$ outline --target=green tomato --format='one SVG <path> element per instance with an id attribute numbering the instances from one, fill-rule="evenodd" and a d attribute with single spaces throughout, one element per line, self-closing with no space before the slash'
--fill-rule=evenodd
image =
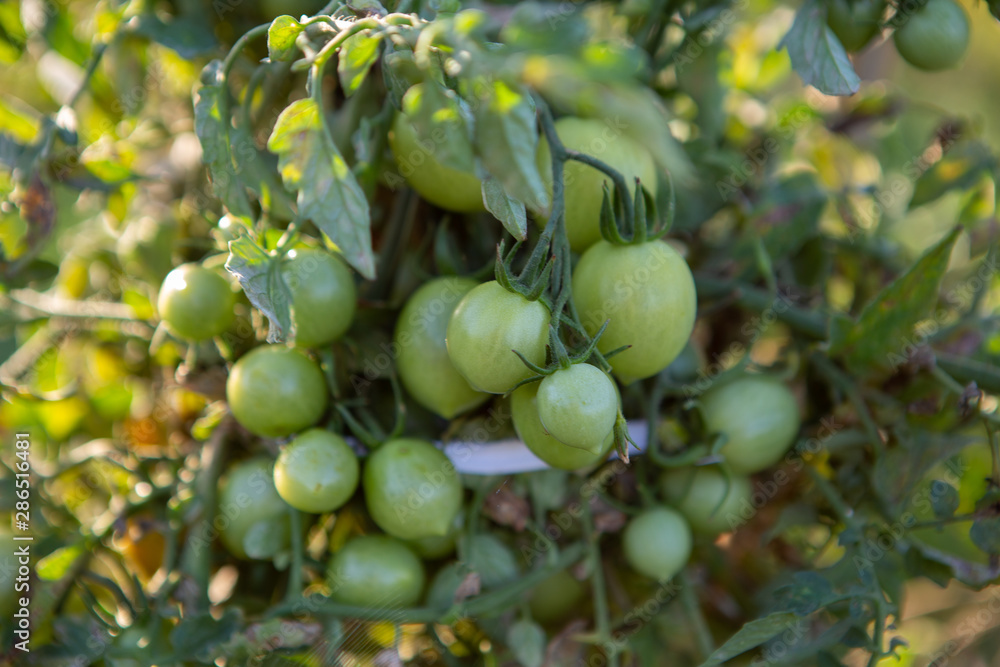
<path id="1" fill-rule="evenodd" d="M 489 398 L 489 394 L 475 390 L 455 368 L 448 355 L 446 336 L 449 319 L 460 300 L 479 283 L 471 279 L 451 277 L 433 279 L 420 287 L 409 299 L 399 315 L 394 338 L 397 355 L 397 370 L 404 387 L 419 404 L 448 419 L 479 405 Z"/>
<path id="2" fill-rule="evenodd" d="M 536 456 L 552 467 L 569 470 L 575 470 L 592 466 L 605 459 L 613 443 L 613 432 L 608 434 L 600 451 L 596 453 L 564 444 L 547 433 L 538 415 L 537 402 L 537 395 L 540 383 L 530 383 L 515 390 L 511 396 L 511 411 L 513 424 L 518 435 Z"/>
<path id="3" fill-rule="evenodd" d="M 893 32 L 893 38 L 897 51 L 908 63 L 917 68 L 928 71 L 937 71 L 956 67 L 964 56 L 969 44 L 970 27 L 968 17 L 964 8 L 953 0 L 929 0 L 926 4 L 905 17 L 905 22 Z"/>
<path id="4" fill-rule="evenodd" d="M 328 570 L 328 582 L 331 589 L 331 599 L 344 604 L 376 608 L 395 608 L 411 606 L 419 600 L 425 584 L 425 573 L 421 561 L 405 544 L 389 536 L 375 535 L 357 537 L 349 541 L 332 557 Z"/>
<path id="5" fill-rule="evenodd" d="M 179 337 L 194 341 L 209 339 L 224 332 L 233 321 L 235 296 L 228 281 L 217 273 L 196 264 L 184 264 L 169 272 L 161 285 L 157 305 L 160 316 L 170 331 Z"/>
<path id="6" fill-rule="evenodd" d="M 566 369 L 558 370 L 541 381 L 537 393 L 536 404 L 540 421 L 549 434 L 564 444 L 598 454 L 604 451 L 604 445 L 615 424 L 619 408 L 618 395 L 613 381 L 603 371 L 589 364 L 575 364 Z"/>
<path id="7" fill-rule="evenodd" d="M 359 463 L 356 455 L 343 438 L 326 430 L 316 428 L 303 432 L 281 451 L 274 468 L 274 482 L 279 495 L 290 505 L 304 512 L 321 513 L 335 510 L 348 501 L 357 487 L 359 479 Z"/>
<path id="8" fill-rule="evenodd" d="M 649 151 L 612 125 L 599 120 L 565 117 L 555 122 L 555 129 L 565 148 L 595 157 L 620 172 L 631 191 L 637 177 L 648 191 L 655 196 L 657 188 L 657 174 L 655 164 Z M 613 192 L 613 184 L 606 174 L 590 166 L 571 160 L 565 164 L 564 175 L 565 191 L 565 224 L 571 247 L 575 252 L 582 252 L 601 239 L 600 222 L 603 194 L 602 184 L 607 181 Z M 552 177 L 551 154 L 547 141 L 542 137 L 537 150 L 537 164 L 548 192 L 552 195 Z M 538 215 L 539 224 L 544 225 L 545 219 Z"/>
<path id="9" fill-rule="evenodd" d="M 474 571 L 479 575 L 483 589 L 490 589 L 500 587 L 518 578 L 520 574 L 520 568 L 515 553 L 501 540 L 489 532 L 465 536 L 459 545 L 459 551 L 463 561 Z"/>
<path id="10" fill-rule="evenodd" d="M 661 474 L 659 486 L 662 497 L 682 513 L 696 533 L 715 535 L 731 531 L 743 523 L 742 514 L 746 504 L 751 502 L 752 487 L 748 477 L 741 475 L 730 475 L 728 484 L 724 473 L 717 467 L 699 467 L 695 468 L 678 468 L 666 470 Z"/>
<path id="11" fill-rule="evenodd" d="M 473 173 L 460 171 L 444 165 L 434 156 L 438 147 L 431 140 L 421 141 L 412 125 L 404 114 L 400 113 L 395 117 L 389 137 L 389 143 L 395 157 L 400 173 L 410 186 L 425 199 L 442 208 L 453 211 L 473 213 L 485 210 L 482 192 L 482 181 Z M 412 97 L 422 95 L 423 83 L 411 87 L 404 98 L 404 106 Z"/>
<path id="12" fill-rule="evenodd" d="M 177 227 L 173 222 L 157 220 L 151 217 L 144 217 L 128 224 L 116 243 L 116 254 L 123 270 L 127 275 L 140 276 L 151 282 L 160 282 L 170 271 L 172 266 L 171 253 L 178 236 Z"/>
<path id="13" fill-rule="evenodd" d="M 265 345 L 252 350 L 237 361 L 231 369 L 226 386 L 227 401 L 236 420 L 251 432 L 265 437 L 279 437 L 292 434 L 316 423 L 327 407 L 328 397 L 326 381 L 320 368 L 301 351 L 277 345 Z"/>
<path id="14" fill-rule="evenodd" d="M 531 592 L 528 602 L 532 618 L 536 621 L 543 624 L 557 623 L 564 620 L 576 612 L 580 611 L 580 606 L 586 595 L 586 588 L 565 570 L 561 570 L 539 583 Z"/>
<path id="15" fill-rule="evenodd" d="M 363 471 L 363 485 L 368 511 L 375 523 L 390 535 L 407 540 L 446 535 L 461 507 L 463 493 L 461 483 L 453 465 L 446 455 L 426 441 L 402 438 L 384 443 L 370 455 Z"/>
<path id="16" fill-rule="evenodd" d="M 282 274 L 291 292 L 293 311 L 292 320 L 296 330 L 295 345 L 302 347 L 318 347 L 339 339 L 351 326 L 355 313 L 357 294 L 353 277 L 350 270 L 342 260 L 327 251 L 312 249 L 294 249 L 289 252 L 282 266 Z"/>
<path id="17" fill-rule="evenodd" d="M 779 461 L 792 444 L 799 430 L 800 420 L 797 404 L 790 390 L 778 380 L 763 376 L 749 375 L 709 390 L 700 400 L 700 410 L 708 433 L 724 433 L 728 437 L 720 452 L 732 471 L 737 474 L 750 474 L 768 468 Z"/>
<path id="18" fill-rule="evenodd" d="M 244 559 L 251 558 L 245 547 L 245 540 L 251 531 L 268 536 L 271 541 L 271 555 L 287 548 L 290 542 L 290 508 L 277 493 L 273 480 L 272 461 L 262 458 L 256 458 L 234 464 L 220 482 L 217 516 L 213 526 L 219 529 L 222 542 L 233 555 Z"/>
<path id="19" fill-rule="evenodd" d="M 689 559 L 692 548 L 692 537 L 690 528 L 682 516 L 674 510 L 664 507 L 655 507 L 645 511 L 631 520 L 626 527 L 622 536 L 624 555 L 627 563 L 636 571 L 651 578 L 663 581 L 671 578 L 681 571 Z"/>
<path id="20" fill-rule="evenodd" d="M 405 541 L 408 546 L 424 560 L 434 560 L 442 558 L 454 552 L 459 535 L 465 525 L 465 512 L 461 509 L 456 515 L 447 533 L 442 536 L 431 536 Z"/>
<path id="21" fill-rule="evenodd" d="M 663 241 L 656 240 L 638 245 L 617 246 L 605 241 L 598 242 L 583 255 L 574 272 L 572 282 L 573 300 L 583 324 L 590 335 L 595 335 L 607 319 L 611 321 L 598 343 L 599 351 L 606 352 L 627 345 L 631 347 L 609 359 L 615 375 L 625 384 L 655 375 L 668 366 L 682 351 L 694 327 L 697 303 L 694 281 L 686 262 L 673 248 Z"/>
<path id="22" fill-rule="evenodd" d="M 885 12 L 886 6 L 885 0 L 830 0 L 827 5 L 827 23 L 847 52 L 854 52 L 859 51 L 868 44 L 880 29 L 880 22 Z"/>
<path id="23" fill-rule="evenodd" d="M 513 352 L 518 351 L 528 360 L 540 366 L 544 365 L 550 315 L 548 308 L 539 301 L 529 301 L 519 294 L 509 292 L 494 280 L 475 287 L 459 302 L 448 323 L 446 337 L 448 355 L 458 372 L 475 388 L 489 393 L 502 394 L 534 373 Z"/>

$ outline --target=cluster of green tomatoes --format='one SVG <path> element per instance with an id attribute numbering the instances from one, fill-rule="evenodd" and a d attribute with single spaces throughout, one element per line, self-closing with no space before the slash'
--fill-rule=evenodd
<path id="1" fill-rule="evenodd" d="M 394 330 L 395 366 L 403 386 L 416 402 L 449 420 L 499 395 L 509 395 L 513 427 L 529 449 L 549 466 L 571 470 L 592 469 L 608 456 L 623 418 L 617 380 L 624 384 L 658 375 L 683 351 L 693 329 L 697 305 L 694 281 L 683 255 L 661 239 L 616 244 L 601 238 L 600 219 L 604 174 L 589 166 L 571 161 L 565 167 L 565 226 L 571 248 L 581 254 L 572 271 L 572 305 L 600 353 L 609 353 L 610 374 L 593 363 L 589 355 L 557 358 L 552 349 L 551 306 L 542 295 L 526 294 L 500 282 L 450 276 L 433 278 L 416 290 L 401 309 Z M 232 364 L 225 389 L 229 408 L 237 423 L 260 437 L 287 439 L 276 460 L 255 458 L 234 464 L 220 482 L 221 541 L 236 557 L 255 557 L 251 542 L 265 536 L 278 546 L 289 542 L 289 507 L 311 514 L 331 513 L 345 505 L 361 486 L 368 515 L 385 534 L 354 537 L 333 555 L 328 572 L 332 598 L 344 604 L 402 606 L 417 602 L 426 584 L 422 558 L 438 559 L 452 552 L 462 525 L 463 486 L 451 460 L 428 440 L 400 437 L 378 444 L 360 461 L 357 451 L 341 436 L 317 425 L 330 407 L 327 377 L 308 351 L 341 339 L 353 322 L 357 300 L 354 277 L 339 256 L 322 249 L 298 247 L 289 252 L 280 266 L 290 292 L 295 334 L 293 344 L 264 344 L 249 351 Z M 663 504 L 651 505 L 632 518 L 623 535 L 624 554 L 635 571 L 660 580 L 675 576 L 691 554 L 692 530 L 714 535 L 734 528 L 752 494 L 750 475 L 778 462 L 799 431 L 798 406 L 782 382 L 759 375 L 749 375 L 711 390 L 699 400 L 706 431 L 725 437 L 717 465 L 664 470 L 660 486 Z M 187 263 L 171 271 L 160 289 L 158 309 L 165 326 L 177 337 L 198 341 L 222 334 L 232 322 L 234 297 L 229 281 L 211 269 Z M 445 209 L 468 212 L 484 209 L 477 176 L 441 165 L 400 114 L 389 137 L 401 171 L 419 154 L 421 169 L 409 169 L 409 184 L 424 198 Z M 566 149 L 595 155 L 627 177 L 657 187 L 652 157 L 641 146 L 597 120 L 566 117 L 554 124 Z M 489 553 L 493 564 L 502 552 L 506 575 L 517 576 L 517 561 L 496 537 L 482 533 L 464 554 Z M 460 582 L 456 565 L 440 569 L 427 599 L 440 598 Z M 549 165 L 549 148 L 543 141 L 538 151 L 539 165 Z"/>
<path id="2" fill-rule="evenodd" d="M 912 66 L 925 71 L 937 71 L 957 67 L 968 49 L 970 30 L 969 20 L 964 8 L 955 0 L 910 0 L 900 3 L 890 23 L 893 27 L 893 42 L 899 54 Z M 831 0 L 827 5 L 827 23 L 847 52 L 857 52 L 867 46 L 880 32 L 887 5 L 886 0 Z"/>

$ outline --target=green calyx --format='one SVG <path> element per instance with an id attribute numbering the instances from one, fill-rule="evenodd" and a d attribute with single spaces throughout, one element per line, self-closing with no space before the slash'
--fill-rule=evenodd
<path id="1" fill-rule="evenodd" d="M 636 178 L 634 198 L 629 199 L 626 192 L 617 185 L 612 189 L 606 182 L 604 186 L 600 224 L 602 238 L 615 245 L 631 245 L 661 238 L 668 232 L 672 225 L 675 213 L 675 192 L 672 180 L 669 176 L 666 180 L 668 189 L 668 208 L 663 219 L 659 220 L 656 202 L 650 192 Z"/>

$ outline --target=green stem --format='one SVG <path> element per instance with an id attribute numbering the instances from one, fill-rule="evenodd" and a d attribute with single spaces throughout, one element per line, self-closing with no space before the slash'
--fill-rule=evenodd
<path id="1" fill-rule="evenodd" d="M 598 639 L 607 646 L 607 658 L 609 667 L 617 667 L 618 663 L 617 647 L 612 639 L 607 593 L 604 580 L 603 564 L 599 544 L 599 534 L 595 531 L 591 507 L 589 503 L 584 503 L 583 522 L 588 554 L 592 568 L 591 578 L 593 591 L 594 610 Z"/>
<path id="2" fill-rule="evenodd" d="M 860 522 L 855 515 L 853 509 L 849 507 L 830 482 L 825 478 L 813 467 L 807 465 L 806 470 L 818 489 L 833 509 L 844 524 L 849 527 L 858 526 Z"/>
<path id="3" fill-rule="evenodd" d="M 733 297 L 740 306 L 749 310 L 773 312 L 774 316 L 796 331 L 816 340 L 825 340 L 828 336 L 828 323 L 825 315 L 817 311 L 805 310 L 787 304 L 767 291 L 745 283 L 721 279 L 703 275 L 696 275 L 695 279 L 697 291 L 700 298 L 722 297 Z M 783 307 L 779 308 L 779 301 Z"/>
<path id="4" fill-rule="evenodd" d="M 682 574 L 681 588 L 680 592 L 681 600 L 691 624 L 691 628 L 694 633 L 698 649 L 701 654 L 700 658 L 704 660 L 715 650 L 714 641 L 702 611 L 694 585 L 694 580 L 689 570 L 686 569 Z"/>
<path id="5" fill-rule="evenodd" d="M 885 446 L 876 423 L 873 418 L 866 403 L 853 379 L 841 370 L 830 360 L 820 353 L 814 353 L 811 358 L 816 369 L 834 386 L 842 390 L 855 409 L 869 439 L 874 448 L 875 455 L 877 460 L 884 454 Z"/>

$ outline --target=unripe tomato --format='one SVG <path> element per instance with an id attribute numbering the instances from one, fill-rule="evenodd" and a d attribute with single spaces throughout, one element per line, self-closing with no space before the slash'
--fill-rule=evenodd
<path id="1" fill-rule="evenodd" d="M 166 277 L 161 285 L 157 305 L 159 315 L 170 331 L 179 337 L 191 340 L 204 340 L 220 334 L 226 330 L 233 320 L 235 297 L 228 281 L 216 272 L 196 264 L 184 264 L 172 270 Z"/>
<path id="2" fill-rule="evenodd" d="M 555 129 L 565 148 L 595 157 L 621 173 L 633 196 L 635 177 L 640 179 L 643 186 L 655 196 L 657 188 L 656 168 L 651 154 L 643 147 L 614 127 L 599 120 L 565 117 L 555 122 Z M 606 174 L 588 165 L 571 160 L 565 164 L 564 174 L 565 216 L 566 229 L 571 247 L 575 252 L 582 252 L 601 239 L 600 222 L 603 194 L 602 185 L 606 180 L 613 193 L 613 184 Z M 537 152 L 537 165 L 550 195 L 552 194 L 552 178 L 551 155 L 547 141 L 542 137 Z M 544 220 L 539 215 L 539 222 L 544 225 Z"/>
<path id="3" fill-rule="evenodd" d="M 605 459 L 613 443 L 613 432 L 608 434 L 599 452 L 595 453 L 567 445 L 557 440 L 546 432 L 538 416 L 537 403 L 538 383 L 531 383 L 520 387 L 511 394 L 511 407 L 512 419 L 516 432 L 530 450 L 543 461 L 552 467 L 569 470 L 575 470 L 591 466 Z"/>
<path id="4" fill-rule="evenodd" d="M 564 620 L 575 612 L 580 611 L 580 605 L 586 594 L 586 588 L 564 569 L 541 581 L 532 591 L 528 601 L 532 618 L 536 621 L 543 624 L 554 623 Z"/>
<path id="5" fill-rule="evenodd" d="M 251 530 L 263 531 L 274 541 L 273 554 L 288 548 L 290 537 L 289 507 L 278 494 L 273 483 L 272 461 L 262 458 L 255 458 L 233 465 L 221 481 L 218 502 L 218 515 L 213 525 L 221 531 L 220 536 L 223 543 L 232 554 L 240 558 L 250 558 L 245 548 L 245 539 Z"/>
<path id="6" fill-rule="evenodd" d="M 893 32 L 893 38 L 897 51 L 911 65 L 921 70 L 934 71 L 952 68 L 958 65 L 968 48 L 970 28 L 969 21 L 964 8 L 953 0 L 929 0 L 926 4 L 905 17 L 905 22 Z"/>
<path id="7" fill-rule="evenodd" d="M 141 276 L 151 282 L 160 281 L 168 274 L 172 267 L 171 254 L 178 235 L 176 223 L 144 217 L 128 224 L 116 244 L 116 254 L 123 271 L 128 275 Z"/>
<path id="8" fill-rule="evenodd" d="M 389 138 L 389 143 L 396 160 L 400 173 L 410 186 L 425 199 L 444 209 L 460 212 L 477 212 L 485 210 L 482 192 L 482 182 L 473 173 L 460 171 L 444 165 L 434 156 L 438 148 L 430 138 L 422 142 L 406 116 L 401 113 L 395 116 Z M 422 94 L 424 84 L 416 84 L 405 93 L 408 97 Z"/>
<path id="9" fill-rule="evenodd" d="M 369 513 L 377 525 L 391 535 L 407 540 L 447 535 L 456 514 L 460 511 L 463 494 L 461 483 L 453 465 L 446 455 L 426 441 L 402 438 L 384 443 L 369 456 L 363 472 L 363 487 Z"/>
<path id="10" fill-rule="evenodd" d="M 740 474 L 750 474 L 764 469 L 778 462 L 794 441 L 800 426 L 798 407 L 790 390 L 782 382 L 769 377 L 749 375 L 707 391 L 700 401 L 700 410 L 708 433 L 724 433 L 728 438 L 720 452 L 733 472 Z"/>
<path id="11" fill-rule="evenodd" d="M 357 457 L 345 440 L 338 435 L 322 429 L 315 428 L 303 432 L 281 451 L 274 468 L 274 482 L 279 495 L 290 505 L 304 512 L 319 513 L 333 511 L 348 501 L 357 487 L 359 479 L 359 465 Z"/>
<path id="12" fill-rule="evenodd" d="M 328 398 L 326 381 L 319 367 L 302 352 L 279 345 L 265 345 L 252 350 L 237 361 L 231 369 L 226 386 L 227 401 L 234 417 L 247 429 L 261 436 L 280 437 L 299 431 L 316 423 L 327 407 Z"/>
<path id="13" fill-rule="evenodd" d="M 724 473 L 717 467 L 699 467 L 695 468 L 678 468 L 666 470 L 661 474 L 659 487 L 662 496 L 682 513 L 696 533 L 715 535 L 733 530 L 743 523 L 741 511 L 751 498 L 752 490 L 749 478 L 742 475 L 730 475 L 728 486 Z"/>
<path id="14" fill-rule="evenodd" d="M 559 370 L 541 380 L 536 399 L 539 418 L 546 431 L 562 443 L 597 454 L 603 451 L 604 444 L 616 421 L 619 406 L 617 392 L 613 382 L 603 371 L 589 364 L 575 364 L 566 369 Z"/>
<path id="15" fill-rule="evenodd" d="M 475 390 L 455 368 L 448 354 L 446 336 L 449 319 L 461 299 L 479 283 L 471 279 L 444 276 L 427 282 L 412 295 L 400 313 L 396 326 L 394 339 L 397 351 L 397 369 L 402 383 L 411 396 L 423 406 L 448 419 L 479 405 L 489 398 L 489 394 Z"/>
<path id="16" fill-rule="evenodd" d="M 880 30 L 880 22 L 885 12 L 886 4 L 885 0 L 830 0 L 827 5 L 827 23 L 847 52 L 853 52 L 858 51 L 865 47 Z"/>
<path id="17" fill-rule="evenodd" d="M 391 537 L 382 535 L 356 537 L 347 542 L 332 558 L 328 570 L 328 582 L 331 588 L 331 599 L 344 604 L 377 608 L 394 608 L 410 606 L 419 600 L 425 583 L 425 573 L 421 561 L 405 544 Z"/>
<path id="18" fill-rule="evenodd" d="M 295 345 L 301 347 L 318 347 L 338 339 L 349 329 L 354 318 L 357 296 L 354 280 L 350 270 L 343 261 L 331 253 L 321 250 L 304 248 L 291 250 L 282 266 L 282 275 L 291 292 L 293 310 L 292 319 L 296 328 Z"/>
<path id="19" fill-rule="evenodd" d="M 694 326 L 697 303 L 694 281 L 686 262 L 671 246 L 660 240 L 635 245 L 617 246 L 602 240 L 592 246 L 579 261 L 572 278 L 573 299 L 584 327 L 590 335 L 595 335 L 606 320 L 611 320 L 598 345 L 599 351 L 606 352 L 628 344 L 632 347 L 609 359 L 615 375 L 625 383 L 655 375 L 668 366 L 681 352 L 689 338 Z"/>
<path id="20" fill-rule="evenodd" d="M 622 540 L 625 559 L 634 570 L 648 577 L 662 581 L 670 579 L 683 569 L 690 556 L 692 547 L 692 537 L 690 528 L 682 516 L 674 510 L 664 507 L 655 507 L 645 511 L 631 520 L 624 530 Z"/>
<path id="21" fill-rule="evenodd" d="M 550 313 L 547 307 L 539 301 L 529 301 L 519 294 L 509 292 L 494 280 L 475 287 L 459 302 L 448 323 L 446 338 L 448 355 L 457 370 L 474 388 L 499 395 L 533 374 L 513 351 L 517 350 L 528 360 L 540 366 L 544 365 Z"/>

